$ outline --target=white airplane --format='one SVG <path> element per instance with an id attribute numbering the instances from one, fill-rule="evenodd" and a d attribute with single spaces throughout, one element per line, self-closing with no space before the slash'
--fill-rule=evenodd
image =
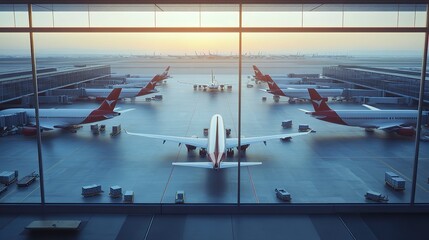
<path id="1" fill-rule="evenodd" d="M 193 150 L 197 147 L 201 148 L 200 155 L 205 156 L 207 153 L 210 162 L 190 162 L 184 163 L 174 162 L 173 165 L 203 168 L 211 168 L 216 169 L 225 168 L 238 167 L 238 162 L 227 162 L 223 161 L 226 157 L 226 155 L 231 156 L 234 152 L 233 148 L 238 147 L 238 138 L 226 138 L 225 128 L 222 116 L 218 114 L 216 114 L 211 117 L 210 127 L 208 131 L 208 138 L 184 137 L 169 136 L 161 135 L 126 132 L 131 135 L 140 136 L 150 138 L 160 139 L 166 141 L 172 141 L 180 144 L 185 143 L 188 149 L 189 150 Z M 303 132 L 305 133 L 282 134 L 267 136 L 245 138 L 241 138 L 241 150 L 245 151 L 251 143 L 262 142 L 266 145 L 266 141 L 275 139 L 286 138 L 307 134 L 310 132 Z M 241 162 L 240 166 L 253 166 L 263 164 L 260 162 Z"/>
<path id="2" fill-rule="evenodd" d="M 415 135 L 415 130 L 413 126 L 416 126 L 418 113 L 418 110 L 383 110 L 363 104 L 370 110 L 332 110 L 328 105 L 325 98 L 324 98 L 314 89 L 307 89 L 311 97 L 311 101 L 314 108 L 314 112 L 308 111 L 301 109 L 303 111 L 320 120 L 342 125 L 353 126 L 359 127 L 371 130 L 374 129 L 378 129 L 397 133 L 397 134 L 405 136 L 411 136 Z M 427 117 L 428 112 L 426 111 L 422 113 Z"/>
<path id="3" fill-rule="evenodd" d="M 39 121 L 41 130 L 52 130 L 55 128 L 69 128 L 76 125 L 96 122 L 109 119 L 120 115 L 120 112 L 115 112 L 114 109 L 121 91 L 118 87 L 117 89 L 113 89 L 109 95 L 101 104 L 97 109 L 39 109 Z M 7 115 L 25 112 L 29 120 L 29 126 L 23 127 L 23 135 L 35 135 L 37 132 L 36 124 L 35 109 L 31 108 L 12 108 L 0 111 L 0 115 Z"/>
<path id="4" fill-rule="evenodd" d="M 133 98 L 149 94 L 158 92 L 155 88 L 156 83 L 160 81 L 160 77 L 157 75 L 152 78 L 152 79 L 146 86 L 140 89 L 136 88 L 130 88 L 122 89 L 119 99 L 128 98 Z M 86 95 L 89 97 L 93 97 L 98 99 L 102 99 L 106 98 L 109 93 L 110 93 L 111 89 L 107 88 L 96 89 L 94 88 L 85 88 Z"/>
<path id="5" fill-rule="evenodd" d="M 261 90 L 269 93 L 275 95 L 289 97 L 289 98 L 302 99 L 310 100 L 310 96 L 308 90 L 306 89 L 290 89 L 288 88 L 284 89 L 280 89 L 276 82 L 272 80 L 272 78 L 268 75 L 266 75 L 267 82 L 268 84 L 269 90 L 261 89 Z M 330 97 L 338 97 L 342 96 L 343 90 L 344 89 L 318 89 L 319 93 L 325 98 Z"/>
<path id="6" fill-rule="evenodd" d="M 231 84 L 219 84 L 217 80 L 216 80 L 212 70 L 211 75 L 212 73 L 212 78 L 210 82 L 207 84 L 200 84 L 184 82 L 179 82 L 181 83 L 188 84 L 192 84 L 194 85 L 194 89 L 198 88 L 197 87 L 201 88 L 202 87 L 204 91 L 213 91 L 224 90 L 225 86 L 229 85 Z"/>
<path id="7" fill-rule="evenodd" d="M 302 78 L 293 78 L 283 75 L 278 75 L 274 76 L 271 76 L 271 78 L 275 80 L 278 83 L 283 85 L 295 83 L 298 83 L 302 81 Z M 258 66 L 253 65 L 254 73 L 255 73 L 254 77 L 255 81 L 263 82 L 267 83 L 268 81 L 266 77 L 268 75 L 264 75 L 257 67 Z"/>

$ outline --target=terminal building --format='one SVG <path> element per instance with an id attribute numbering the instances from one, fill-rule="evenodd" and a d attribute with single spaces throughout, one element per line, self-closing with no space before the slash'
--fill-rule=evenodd
<path id="1" fill-rule="evenodd" d="M 393 96 L 409 98 L 408 104 L 415 106 L 419 98 L 420 80 L 420 71 L 396 69 L 391 69 L 359 66 L 343 65 L 333 66 L 323 68 L 323 75 L 337 81 L 349 84 L 351 88 L 361 88 L 382 91 L 385 97 Z M 424 102 L 429 105 L 429 84 L 426 84 L 424 92 Z"/>
<path id="2" fill-rule="evenodd" d="M 82 83 L 94 80 L 100 80 L 110 76 L 111 70 L 110 66 L 106 65 L 94 65 L 90 66 L 84 65 L 75 65 L 74 67 L 64 68 L 65 69 L 49 68 L 37 69 L 39 94 L 49 92 L 47 91 L 73 86 Z M 20 99 L 24 97 L 33 95 L 32 71 L 14 71 L 12 72 L 5 72 L 0 75 L 0 104 Z M 27 103 L 32 102 L 27 100 Z"/>

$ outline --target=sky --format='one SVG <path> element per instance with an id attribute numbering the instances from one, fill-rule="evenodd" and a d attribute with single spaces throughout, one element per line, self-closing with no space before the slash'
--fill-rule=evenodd
<path id="1" fill-rule="evenodd" d="M 36 53 L 42 55 L 96 54 L 117 55 L 183 55 L 206 54 L 238 55 L 239 33 L 100 33 L 36 33 L 34 38 Z M 287 54 L 321 54 L 362 55 L 398 55 L 419 56 L 423 49 L 424 35 L 420 33 L 394 34 L 390 33 L 254 33 L 243 33 L 243 53 L 272 55 Z M 29 55 L 29 44 L 28 33 L 0 33 L 0 55 Z"/>
<path id="2" fill-rule="evenodd" d="M 216 53 L 225 55 L 238 54 L 238 46 L 239 37 L 238 33 L 35 33 L 36 53 L 42 55 L 94 54 L 131 55 L 184 55 Z M 388 33 L 243 33 L 243 53 L 264 54 L 270 55 L 281 54 L 304 54 L 379 55 L 419 55 L 423 48 L 424 35 L 420 33 L 404 33 L 400 34 Z M 212 27 L 216 26 L 225 27 L 238 27 L 238 16 L 236 12 L 191 12 L 187 11 L 167 12 L 103 12 L 99 11 L 91 12 L 64 12 L 36 11 L 34 17 L 34 27 L 103 27 L 107 26 L 114 27 L 126 26 L 137 27 Z M 302 14 L 298 12 L 262 12 L 252 11 L 243 13 L 243 27 L 263 27 L 267 26 L 280 27 L 296 27 L 305 26 L 309 27 L 328 26 L 340 27 L 345 26 L 389 27 L 404 26 L 410 27 L 423 25 L 425 21 L 420 12 L 349 12 L 344 14 L 335 11 L 323 12 L 306 12 Z M 0 33 L 0 55 L 29 55 L 29 44 L 28 33 Z M 14 13 L 5 11 L 0 11 L 0 27 L 27 26 L 28 19 L 25 12 Z"/>

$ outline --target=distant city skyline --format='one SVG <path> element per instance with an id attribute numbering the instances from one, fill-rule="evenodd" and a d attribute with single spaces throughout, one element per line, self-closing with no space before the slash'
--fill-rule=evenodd
<path id="1" fill-rule="evenodd" d="M 196 55 L 203 54 L 238 55 L 238 33 L 40 33 L 34 35 L 36 54 L 41 56 L 52 55 L 83 55 L 94 54 L 117 55 Z M 424 35 L 419 33 L 308 33 L 243 33 L 243 54 L 266 55 L 300 54 L 309 55 L 315 54 L 326 55 L 349 55 L 420 56 L 423 50 Z M 0 55 L 29 55 L 29 39 L 28 34 L 18 33 L 0 33 Z"/>

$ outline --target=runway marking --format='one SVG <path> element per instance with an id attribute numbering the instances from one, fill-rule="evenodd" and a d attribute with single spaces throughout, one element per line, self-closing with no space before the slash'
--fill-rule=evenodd
<path id="1" fill-rule="evenodd" d="M 175 168 L 175 166 L 173 165 L 171 165 L 172 167 L 166 184 L 160 200 L 160 203 L 163 203 L 165 194 L 170 183 L 172 178 L 173 172 Z M 189 130 L 191 126 L 192 120 L 194 117 L 197 107 L 198 104 L 194 104 L 194 109 L 193 109 L 191 117 L 186 131 L 186 135 L 190 134 L 189 133 Z M 177 150 L 176 159 L 175 158 L 176 162 L 179 158 L 180 153 L 183 147 L 183 144 L 181 144 L 178 151 Z M 199 103 L 199 101 L 194 101 L 197 103 Z"/>
<path id="2" fill-rule="evenodd" d="M 254 183 L 251 172 L 250 171 L 250 167 L 247 167 L 251 183 L 252 188 L 256 201 L 257 204 L 261 203 L 260 202 L 257 195 Z"/>

